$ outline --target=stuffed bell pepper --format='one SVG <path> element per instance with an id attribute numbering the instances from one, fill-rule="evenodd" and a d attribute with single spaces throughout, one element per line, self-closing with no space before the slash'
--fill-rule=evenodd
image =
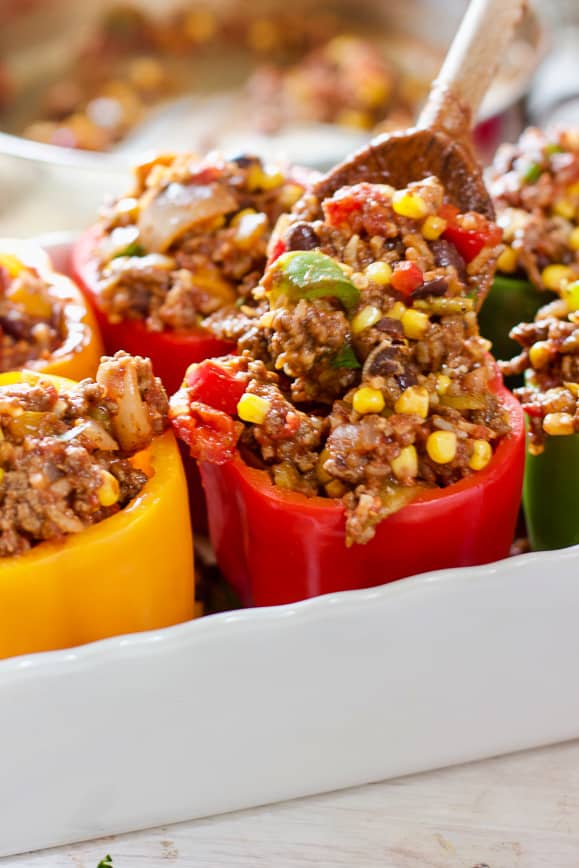
<path id="1" fill-rule="evenodd" d="M 54 271 L 49 258 L 43 250 L 32 243 L 10 239 L 0 239 L 0 372 L 16 370 L 24 367 L 74 379 L 81 379 L 95 374 L 102 352 L 101 341 L 93 314 L 82 294 L 69 278 Z"/>
<path id="2" fill-rule="evenodd" d="M 73 646 L 117 634 L 159 628 L 192 618 L 194 602 L 193 556 L 185 480 L 176 442 L 167 427 L 167 397 L 148 360 L 119 353 L 113 358 L 102 358 L 95 380 L 74 381 L 29 370 L 0 374 L 0 657 Z"/>
<path id="3" fill-rule="evenodd" d="M 523 503 L 530 545 L 535 550 L 554 549 L 579 544 L 579 280 L 563 288 L 562 297 L 541 309 L 533 322 L 520 324 L 511 331 L 511 336 L 523 348 L 518 356 L 501 366 L 505 374 L 525 374 L 525 386 L 515 391 L 528 418 L 528 452 L 526 460 Z"/>
<path id="4" fill-rule="evenodd" d="M 497 258 L 500 230 L 479 213 L 460 214 L 446 199 L 444 188 L 435 177 L 397 191 L 385 185 L 363 183 L 342 189 L 323 201 L 310 194 L 303 198 L 273 238 L 271 262 L 255 294 L 259 320 L 238 339 L 238 354 L 190 366 L 181 390 L 172 397 L 170 415 L 175 429 L 199 460 L 208 503 L 211 534 L 221 569 L 245 602 L 259 605 L 289 602 L 329 591 L 371 586 L 432 569 L 489 562 L 508 555 L 519 506 L 524 454 L 523 415 L 516 400 L 504 388 L 486 341 L 479 336 L 475 307 L 479 290 L 477 276 Z"/>
<path id="5" fill-rule="evenodd" d="M 238 330 L 237 320 L 253 316 L 252 291 L 264 271 L 267 244 L 276 219 L 283 211 L 288 211 L 303 192 L 303 183 L 279 168 L 266 165 L 257 158 L 242 156 L 231 161 L 212 156 L 200 161 L 191 155 L 164 156 L 136 169 L 134 189 L 104 210 L 100 220 L 80 241 L 72 257 L 75 276 L 93 304 L 108 353 L 120 349 L 150 357 L 168 392 L 179 388 L 187 364 L 232 350 Z"/>
<path id="6" fill-rule="evenodd" d="M 492 341 L 496 358 L 509 358 L 518 348 L 509 337 L 510 330 L 520 322 L 532 320 L 539 308 L 552 299 L 562 286 L 579 277 L 579 134 L 577 130 L 556 130 L 546 133 L 534 128 L 526 129 L 517 144 L 505 144 L 500 147 L 488 174 L 489 188 L 494 200 L 498 223 L 502 228 L 505 247 L 499 256 L 494 286 L 480 314 L 481 332 Z"/>

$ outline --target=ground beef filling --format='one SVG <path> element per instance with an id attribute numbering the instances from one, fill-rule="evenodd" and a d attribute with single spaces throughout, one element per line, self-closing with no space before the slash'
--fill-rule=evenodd
<path id="1" fill-rule="evenodd" d="M 506 247 L 498 259 L 499 272 L 530 280 L 537 288 L 558 291 L 563 282 L 579 279 L 579 135 L 576 130 L 563 130 L 546 133 L 531 127 L 521 137 L 517 144 L 505 144 L 500 147 L 488 175 L 489 187 L 495 203 L 498 223 L 503 230 Z"/>
<path id="2" fill-rule="evenodd" d="M 477 271 L 470 266 L 496 255 L 500 232 L 479 215 L 460 215 L 445 209 L 444 189 L 433 177 L 399 192 L 381 185 L 362 184 L 342 190 L 324 202 L 301 203 L 296 213 L 277 231 L 271 247 L 281 255 L 270 264 L 256 293 L 266 310 L 239 341 L 240 354 L 218 360 L 223 379 L 244 388 L 229 428 L 222 418 L 222 429 L 228 433 L 228 449 L 237 442 L 246 461 L 266 469 L 278 486 L 303 493 L 342 499 L 346 508 L 347 543 L 371 540 L 376 524 L 430 486 L 447 486 L 487 466 L 497 441 L 510 430 L 506 414 L 492 388 L 496 365 L 488 354 L 490 344 L 479 336 L 474 303 Z M 203 364 L 191 371 L 184 391 L 176 395 L 171 409 L 177 428 L 199 459 L 225 460 L 231 453 L 216 456 L 214 440 L 204 438 L 209 426 L 215 431 L 215 406 L 203 406 Z M 443 234 L 452 219 L 453 228 L 482 236 L 486 241 L 466 259 Z M 185 433 L 177 418 L 186 411 L 197 423 Z M 307 208 L 316 216 L 306 220 Z"/>
<path id="3" fill-rule="evenodd" d="M 529 449 L 532 454 L 541 454 L 547 436 L 561 436 L 579 432 L 579 311 L 570 311 L 564 300 L 558 300 L 540 309 L 534 322 L 520 324 L 511 331 L 510 336 L 522 346 L 522 352 L 509 362 L 501 362 L 500 366 L 505 375 L 525 373 L 525 386 L 515 390 L 515 394 L 521 402 L 528 418 L 529 430 Z"/>
<path id="4" fill-rule="evenodd" d="M 254 304 L 250 294 L 263 273 L 271 231 L 280 214 L 289 210 L 303 191 L 303 186 L 279 168 L 268 166 L 257 158 L 243 156 L 230 161 L 215 159 L 200 162 L 189 155 L 165 157 L 137 169 L 135 190 L 118 200 L 103 213 L 101 224 L 102 234 L 97 246 L 99 304 L 112 322 L 143 318 L 151 331 L 205 328 L 226 338 L 236 334 L 235 315 L 240 304 Z"/>
<path id="5" fill-rule="evenodd" d="M 66 324 L 64 304 L 52 291 L 49 281 L 39 276 L 33 271 L 24 267 L 13 255 L 0 255 L 0 372 L 18 370 L 33 361 L 49 359 L 62 344 L 66 337 Z"/>
<path id="6" fill-rule="evenodd" d="M 124 507 L 142 490 L 148 476 L 131 463 L 132 455 L 151 444 L 151 439 L 165 430 L 167 419 L 167 397 L 159 380 L 153 376 L 149 360 L 118 353 L 115 357 L 102 359 L 95 381 L 83 380 L 70 391 L 59 391 L 49 379 L 33 376 L 19 384 L 0 387 L 0 557 L 21 554 L 42 541 L 58 539 L 101 521 Z"/>

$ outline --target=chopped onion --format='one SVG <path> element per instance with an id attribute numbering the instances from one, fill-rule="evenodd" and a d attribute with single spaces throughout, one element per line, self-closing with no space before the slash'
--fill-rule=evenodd
<path id="1" fill-rule="evenodd" d="M 97 382 L 105 389 L 105 397 L 111 399 L 117 403 L 118 413 L 111 420 L 113 432 L 119 443 L 122 450 L 128 452 L 137 451 L 149 445 L 152 434 L 152 428 L 146 406 L 141 397 L 138 382 L 137 373 L 134 361 L 130 356 L 120 360 L 116 358 L 114 366 L 102 360 L 97 373 Z"/>
<path id="2" fill-rule="evenodd" d="M 138 222 L 140 239 L 144 247 L 148 250 L 156 252 L 165 252 L 177 238 L 195 225 L 237 210 L 238 204 L 233 194 L 220 184 L 216 183 L 205 185 L 171 183 L 148 201 L 143 202 Z"/>

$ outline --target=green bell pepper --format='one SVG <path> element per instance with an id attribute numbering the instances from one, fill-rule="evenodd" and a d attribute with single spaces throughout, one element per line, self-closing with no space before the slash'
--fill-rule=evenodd
<path id="1" fill-rule="evenodd" d="M 538 455 L 531 455 L 527 451 L 523 492 L 523 503 L 529 540 L 534 550 L 551 550 L 579 544 L 579 433 L 563 436 L 547 436 L 544 451 Z"/>
<path id="2" fill-rule="evenodd" d="M 556 297 L 555 293 L 539 290 L 529 281 L 497 274 L 495 278 L 490 292 L 483 305 L 479 314 L 480 333 L 492 342 L 492 351 L 495 358 L 506 360 L 520 352 L 520 346 L 509 338 L 509 333 L 512 328 L 522 322 L 532 322 L 538 309 Z"/>
<path id="3" fill-rule="evenodd" d="M 332 258 L 322 253 L 310 251 L 292 251 L 282 254 L 269 268 L 269 279 L 270 287 L 267 294 L 273 308 L 280 297 L 287 297 L 291 302 L 301 299 L 336 298 L 348 312 L 357 304 L 360 298 L 359 290 Z"/>

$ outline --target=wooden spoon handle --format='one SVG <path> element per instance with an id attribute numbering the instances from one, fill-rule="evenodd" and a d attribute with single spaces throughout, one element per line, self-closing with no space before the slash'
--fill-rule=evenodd
<path id="1" fill-rule="evenodd" d="M 471 0 L 438 76 L 432 85 L 428 100 L 416 125 L 421 128 L 441 128 L 453 138 L 466 138 L 478 109 L 512 37 L 515 26 L 520 19 L 526 6 L 526 0 Z"/>

